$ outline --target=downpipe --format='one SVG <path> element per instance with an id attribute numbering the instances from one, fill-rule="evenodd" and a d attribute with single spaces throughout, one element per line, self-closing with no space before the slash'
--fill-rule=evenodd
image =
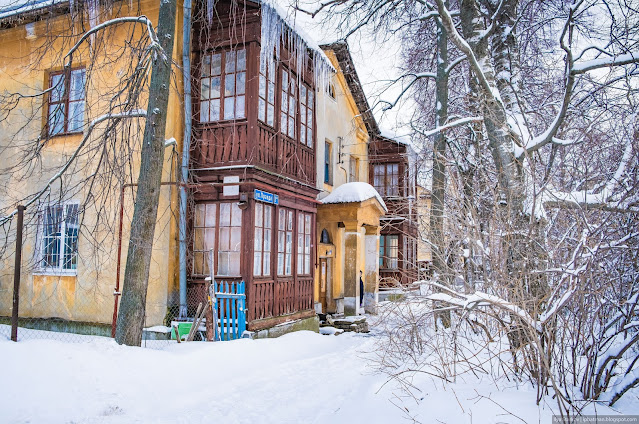
<path id="1" fill-rule="evenodd" d="M 189 180 L 188 170 L 190 158 L 190 152 L 192 129 L 192 112 L 191 67 L 190 55 L 191 49 L 191 30 L 192 22 L 191 18 L 192 0 L 184 0 L 183 7 L 183 47 L 182 51 L 183 71 L 184 97 L 184 117 L 185 123 L 184 127 L 183 148 L 181 166 L 181 184 L 179 190 L 179 297 L 180 304 L 179 313 L 179 318 L 185 318 L 187 315 L 187 287 L 186 250 L 187 193 L 185 185 Z"/>

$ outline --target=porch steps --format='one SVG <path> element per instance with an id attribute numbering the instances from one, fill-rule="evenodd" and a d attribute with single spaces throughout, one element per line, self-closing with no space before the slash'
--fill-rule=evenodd
<path id="1" fill-rule="evenodd" d="M 320 314 L 320 328 L 325 327 L 331 327 L 344 332 L 369 333 L 369 327 L 365 316 L 341 316 L 326 314 L 323 320 Z"/>

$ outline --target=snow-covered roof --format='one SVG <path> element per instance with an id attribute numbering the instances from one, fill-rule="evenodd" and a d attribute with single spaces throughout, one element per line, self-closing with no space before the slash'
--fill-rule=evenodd
<path id="1" fill-rule="evenodd" d="M 0 19 L 3 19 L 12 17 L 19 18 L 19 15 L 32 11 L 50 7 L 54 5 L 68 2 L 68 0 L 0 0 Z"/>
<path id="2" fill-rule="evenodd" d="M 330 194 L 320 201 L 324 204 L 349 203 L 362 202 L 372 198 L 376 198 L 386 212 L 388 211 L 384 201 L 374 187 L 367 183 L 363 182 L 351 182 L 339 186 L 334 190 Z"/>
<path id="3" fill-rule="evenodd" d="M 380 135 L 383 137 L 396 142 L 404 145 L 411 146 L 411 142 L 410 137 L 409 135 L 399 135 L 393 131 L 388 129 L 389 128 L 381 128 L 380 131 Z"/>

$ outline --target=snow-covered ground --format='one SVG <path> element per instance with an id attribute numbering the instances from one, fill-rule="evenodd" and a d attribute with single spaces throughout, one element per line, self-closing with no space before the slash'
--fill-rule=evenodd
<path id="1" fill-rule="evenodd" d="M 285 423 L 402 423 L 409 415 L 424 423 L 550 423 L 552 412 L 548 405 L 535 406 L 535 392 L 526 386 L 497 388 L 491 383 L 472 379 L 445 385 L 426 376 L 417 376 L 412 383 L 420 389 L 418 399 L 403 396 L 394 382 L 386 384 L 386 377 L 374 372 L 368 359 L 377 348 L 378 337 L 374 331 L 368 335 L 347 333 L 338 336 L 299 332 L 274 339 L 211 343 L 195 342 L 169 345 L 162 350 L 118 346 L 112 339 L 89 337 L 75 343 L 44 339 L 31 339 L 13 343 L 3 338 L 0 342 L 0 360 L 2 364 L 0 391 L 0 422 L 7 423 Z"/>

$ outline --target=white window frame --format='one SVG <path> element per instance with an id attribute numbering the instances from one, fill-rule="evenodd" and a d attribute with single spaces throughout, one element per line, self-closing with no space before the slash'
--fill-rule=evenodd
<path id="1" fill-rule="evenodd" d="M 53 203 L 46 204 L 39 212 L 37 235 L 36 241 L 37 247 L 37 267 L 34 274 L 39 275 L 59 275 L 76 276 L 77 274 L 79 235 L 79 202 L 73 202 Z M 60 233 L 59 240 L 61 248 L 59 253 L 58 266 L 44 266 L 44 261 L 45 249 L 44 245 L 45 239 L 45 216 L 47 209 L 53 206 L 63 206 L 63 216 L 60 225 Z M 77 206 L 78 222 L 78 239 L 76 242 L 76 251 L 72 253 L 75 257 L 76 263 L 76 268 L 72 269 L 63 268 L 65 254 L 64 251 L 66 245 L 67 231 L 67 224 L 66 219 L 69 211 L 69 207 Z"/>

